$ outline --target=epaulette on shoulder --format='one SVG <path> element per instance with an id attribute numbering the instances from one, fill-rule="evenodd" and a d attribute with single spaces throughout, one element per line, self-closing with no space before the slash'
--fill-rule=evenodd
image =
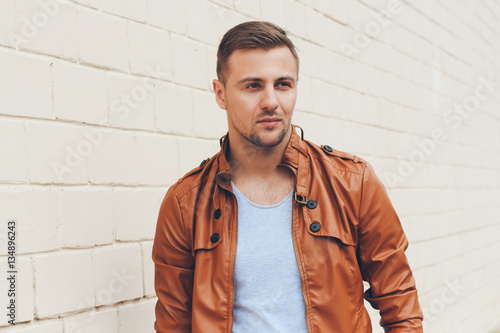
<path id="1" fill-rule="evenodd" d="M 321 146 L 324 152 L 328 155 L 338 157 L 344 160 L 351 160 L 355 163 L 364 163 L 365 161 L 361 158 L 359 156 L 344 152 L 334 149 L 331 146 L 327 145 L 323 145 Z"/>
<path id="2" fill-rule="evenodd" d="M 188 172 L 178 180 L 176 184 L 174 184 L 174 187 L 176 187 L 182 183 L 185 180 L 191 176 L 196 174 L 203 170 L 207 163 L 212 158 L 208 158 L 201 161 L 201 162 L 198 167 L 196 167 Z"/>

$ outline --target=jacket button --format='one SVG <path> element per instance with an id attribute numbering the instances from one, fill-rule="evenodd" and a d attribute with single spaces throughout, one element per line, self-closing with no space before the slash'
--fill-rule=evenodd
<path id="1" fill-rule="evenodd" d="M 205 164 L 207 160 L 206 159 L 204 160 L 200 163 L 199 167 L 201 167 Z"/>
<path id="2" fill-rule="evenodd" d="M 219 242 L 217 241 L 221 238 L 220 237 L 218 233 L 215 233 L 211 235 L 210 239 L 212 243 L 214 243 Z"/>
<path id="3" fill-rule="evenodd" d="M 307 208 L 311 209 L 315 209 L 317 206 L 317 202 L 314 200 L 309 200 L 306 205 L 307 205 Z"/>
<path id="4" fill-rule="evenodd" d="M 310 226 L 310 230 L 313 232 L 318 232 L 321 228 L 321 227 L 320 223 L 316 222 L 313 222 Z"/>
<path id="5" fill-rule="evenodd" d="M 323 148 L 325 150 L 328 152 L 332 152 L 333 151 L 332 147 L 328 145 L 324 145 Z"/>
<path id="6" fill-rule="evenodd" d="M 215 219 L 219 219 L 221 216 L 221 209 L 216 209 L 214 212 L 214 217 Z"/>

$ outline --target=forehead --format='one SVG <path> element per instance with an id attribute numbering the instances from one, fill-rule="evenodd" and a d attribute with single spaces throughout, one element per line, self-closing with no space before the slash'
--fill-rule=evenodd
<path id="1" fill-rule="evenodd" d="M 227 80 L 236 79 L 247 76 L 261 77 L 265 76 L 266 77 L 276 75 L 281 76 L 285 75 L 296 76 L 298 75 L 298 65 L 292 53 L 288 47 L 285 46 L 268 49 L 259 48 L 255 49 L 243 49 L 235 50 L 228 59 L 226 76 Z"/>

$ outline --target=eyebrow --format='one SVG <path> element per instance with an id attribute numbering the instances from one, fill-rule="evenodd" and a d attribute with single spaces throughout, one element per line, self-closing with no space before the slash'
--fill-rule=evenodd
<path id="1" fill-rule="evenodd" d="M 265 81 L 261 78 L 255 77 L 247 77 L 238 81 L 237 84 L 238 85 L 249 82 L 261 82 Z M 295 82 L 295 78 L 293 76 L 289 75 L 285 75 L 277 79 L 276 81 L 291 81 Z"/>

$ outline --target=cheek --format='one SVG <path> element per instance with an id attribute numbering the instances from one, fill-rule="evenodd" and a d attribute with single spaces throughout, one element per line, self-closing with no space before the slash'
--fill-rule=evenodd
<path id="1" fill-rule="evenodd" d="M 281 99 L 280 100 L 280 104 L 284 112 L 289 113 L 291 113 L 295 107 L 297 95 L 296 92 L 291 92 L 289 93 L 283 94 Z"/>

